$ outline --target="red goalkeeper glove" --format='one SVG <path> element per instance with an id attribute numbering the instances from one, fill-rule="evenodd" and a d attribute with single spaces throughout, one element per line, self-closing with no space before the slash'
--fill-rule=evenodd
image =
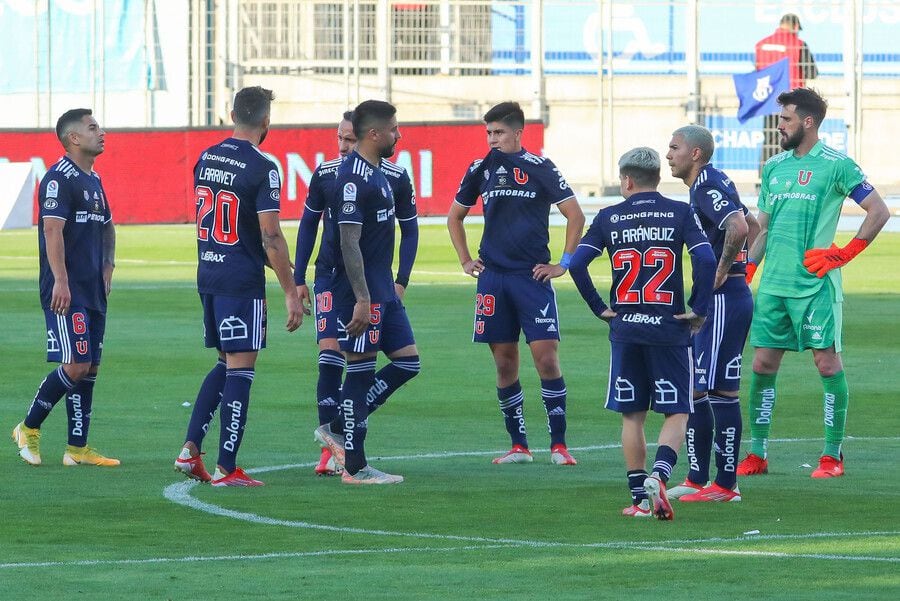
<path id="1" fill-rule="evenodd" d="M 747 261 L 746 268 L 746 272 L 745 277 L 747 285 L 750 285 L 753 279 L 757 269 L 757 264 L 752 261 Z"/>
<path id="2" fill-rule="evenodd" d="M 858 238 L 853 238 L 845 247 L 841 248 L 833 243 L 830 248 L 824 249 L 810 249 L 806 251 L 803 264 L 809 272 L 814 274 L 819 278 L 824 277 L 827 272 L 833 269 L 841 267 L 845 265 L 865 249 L 868 245 L 868 241 Z"/>

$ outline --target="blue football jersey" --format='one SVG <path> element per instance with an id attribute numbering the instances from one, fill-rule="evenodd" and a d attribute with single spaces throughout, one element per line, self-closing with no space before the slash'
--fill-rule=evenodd
<path id="1" fill-rule="evenodd" d="M 610 306 L 618 315 L 610 324 L 610 341 L 669 346 L 690 344 L 690 327 L 688 322 L 674 319 L 674 315 L 685 313 L 682 255 L 684 246 L 692 253 L 696 247 L 710 245 L 691 207 L 685 203 L 666 198 L 655 192 L 646 192 L 633 195 L 623 202 L 600 210 L 579 245 L 588 246 L 599 252 L 607 250 L 612 268 L 612 285 L 610 291 Z"/>
<path id="2" fill-rule="evenodd" d="M 365 276 L 372 303 L 384 303 L 396 298 L 392 270 L 395 234 L 395 206 L 392 188 L 381 169 L 375 167 L 354 151 L 341 164 L 338 170 L 334 194 L 334 211 L 336 224 L 350 223 L 362 225 L 360 245 L 364 263 Z M 332 290 L 336 304 L 355 304 L 355 297 L 342 262 L 335 269 Z"/>
<path id="3" fill-rule="evenodd" d="M 316 280 L 331 273 L 334 269 L 342 264 L 339 228 L 334 216 L 342 204 L 343 196 L 334 192 L 338 167 L 345 158 L 341 157 L 323 163 L 316 169 L 311 180 L 306 205 L 311 210 L 323 214 L 323 231 L 316 263 Z M 380 169 L 386 178 L 394 197 L 396 218 L 400 221 L 416 219 L 417 215 L 415 194 L 409 175 L 405 169 L 386 159 L 382 159 Z"/>
<path id="4" fill-rule="evenodd" d="M 63 157 L 47 171 L 39 186 L 39 212 L 38 227 L 40 296 L 43 308 L 49 308 L 55 279 L 48 263 L 44 230 L 44 218 L 53 218 L 65 221 L 63 232 L 65 252 L 65 261 L 72 305 L 105 312 L 107 303 L 102 274 L 103 260 L 103 231 L 106 223 L 111 222 L 111 212 L 99 177 L 95 172 L 85 173 L 67 157 Z"/>
<path id="5" fill-rule="evenodd" d="M 323 277 L 330 276 L 336 264 L 340 261 L 339 244 L 339 232 L 332 213 L 331 204 L 334 194 L 337 171 L 344 157 L 339 157 L 320 164 L 314 172 L 310 181 L 305 207 L 313 212 L 322 214 L 323 230 L 319 250 L 315 263 L 316 270 L 315 275 L 316 282 Z"/>
<path id="6" fill-rule="evenodd" d="M 480 195 L 484 209 L 484 229 L 478 254 L 487 268 L 503 272 L 530 273 L 535 265 L 550 263 L 549 236 L 549 207 L 575 195 L 562 175 L 549 159 L 531 154 L 524 149 L 516 153 L 504 153 L 493 148 L 484 158 L 473 162 L 462 179 L 455 201 L 465 207 L 473 207 Z"/>
<path id="7" fill-rule="evenodd" d="M 248 141 L 229 138 L 203 151 L 194 169 L 194 177 L 197 212 L 198 267 L 197 278 L 199 292 L 248 298 L 265 298 L 265 279 L 264 268 L 266 256 L 262 243 L 258 213 L 279 211 L 281 182 L 277 166 Z"/>
<path id="8" fill-rule="evenodd" d="M 711 245 L 717 260 L 721 258 L 725 239 L 725 220 L 734 213 L 746 215 L 750 212 L 741 201 L 735 186 L 725 173 L 707 164 L 702 168 L 690 190 L 690 203 L 698 217 Z M 729 271 L 732 274 L 746 274 L 747 248 L 746 240 Z"/>

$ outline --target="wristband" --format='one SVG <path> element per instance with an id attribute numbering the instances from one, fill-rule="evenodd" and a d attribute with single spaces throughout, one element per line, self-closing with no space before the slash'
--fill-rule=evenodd
<path id="1" fill-rule="evenodd" d="M 573 255 L 572 253 L 563 252 L 562 256 L 558 264 L 565 269 L 569 268 Z"/>
<path id="2" fill-rule="evenodd" d="M 395 283 L 400 285 L 404 288 L 407 288 L 409 283 L 409 277 L 402 277 L 398 275 L 396 279 L 395 278 Z"/>

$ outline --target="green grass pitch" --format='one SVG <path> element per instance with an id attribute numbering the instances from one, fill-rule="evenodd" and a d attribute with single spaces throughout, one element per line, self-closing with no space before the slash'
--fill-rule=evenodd
<path id="1" fill-rule="evenodd" d="M 372 418 L 367 447 L 373 464 L 406 477 L 403 485 L 360 489 L 313 476 L 316 356 L 312 319 L 291 336 L 283 330 L 285 305 L 270 273 L 268 348 L 260 354 L 240 464 L 258 470 L 267 486 L 256 489 L 215 489 L 187 484 L 172 471 L 198 385 L 215 358 L 202 344 L 199 305 L 194 287 L 195 249 L 191 226 L 119 227 L 118 258 L 102 367 L 96 389 L 90 443 L 123 461 L 120 468 L 63 467 L 65 408 L 59 404 L 42 429 L 43 467 L 22 464 L 9 437 L 49 368 L 37 291 L 36 232 L 0 232 L 0 346 L 4 363 L 0 387 L 0 431 L 6 438 L 0 460 L 0 599 L 480 599 L 854 599 L 900 599 L 900 528 L 893 518 L 900 496 L 898 393 L 900 389 L 900 280 L 895 276 L 900 234 L 886 234 L 845 269 L 845 362 L 851 388 L 845 478 L 818 482 L 808 478 L 822 448 L 822 391 L 809 353 L 787 357 L 780 377 L 768 476 L 742 479 L 743 503 L 719 505 L 677 505 L 675 522 L 625 519 L 618 514 L 629 500 L 621 454 L 618 416 L 603 409 L 608 357 L 607 327 L 591 316 L 567 275 L 556 281 L 562 325 L 561 361 L 569 392 L 569 443 L 580 465 L 569 469 L 550 465 L 539 384 L 528 359 L 521 370 L 534 465 L 492 466 L 489 458 L 509 445 L 496 402 L 492 361 L 487 348 L 471 344 L 473 281 L 462 276 L 443 226 L 423 226 L 419 257 L 406 300 L 422 357 L 422 373 Z M 609 271 L 604 257 L 592 269 L 599 288 L 608 295 Z M 218 425 L 207 440 L 207 465 L 215 463 Z M 554 257 L 562 250 L 562 229 L 553 228 Z M 654 441 L 660 420 L 648 418 L 648 439 Z M 684 455 L 672 479 L 685 475 Z M 292 247 L 297 225 L 285 228 Z M 468 235 L 474 249 L 479 232 L 473 227 Z"/>

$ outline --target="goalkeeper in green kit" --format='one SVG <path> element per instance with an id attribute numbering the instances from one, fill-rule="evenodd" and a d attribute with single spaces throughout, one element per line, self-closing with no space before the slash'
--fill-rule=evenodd
<path id="1" fill-rule="evenodd" d="M 768 473 L 767 445 L 777 393 L 776 377 L 784 352 L 811 349 L 823 386 L 825 445 L 818 467 L 811 474 L 814 479 L 844 475 L 842 448 L 849 395 L 841 358 L 842 284 L 840 269 L 870 244 L 890 217 L 889 209 L 854 161 L 819 141 L 818 130 L 826 115 L 827 103 L 814 89 L 798 88 L 777 97 L 782 109 L 779 120 L 780 144 L 785 151 L 772 157 L 764 165 L 758 203 L 760 231 L 750 250 L 747 277 L 749 283 L 758 263 L 766 258 L 754 306 L 750 340 L 755 349 L 750 394 L 751 451 L 738 465 L 737 474 L 743 476 Z M 833 243 L 843 201 L 849 196 L 867 213 L 856 235 L 845 247 L 839 247 Z"/>

